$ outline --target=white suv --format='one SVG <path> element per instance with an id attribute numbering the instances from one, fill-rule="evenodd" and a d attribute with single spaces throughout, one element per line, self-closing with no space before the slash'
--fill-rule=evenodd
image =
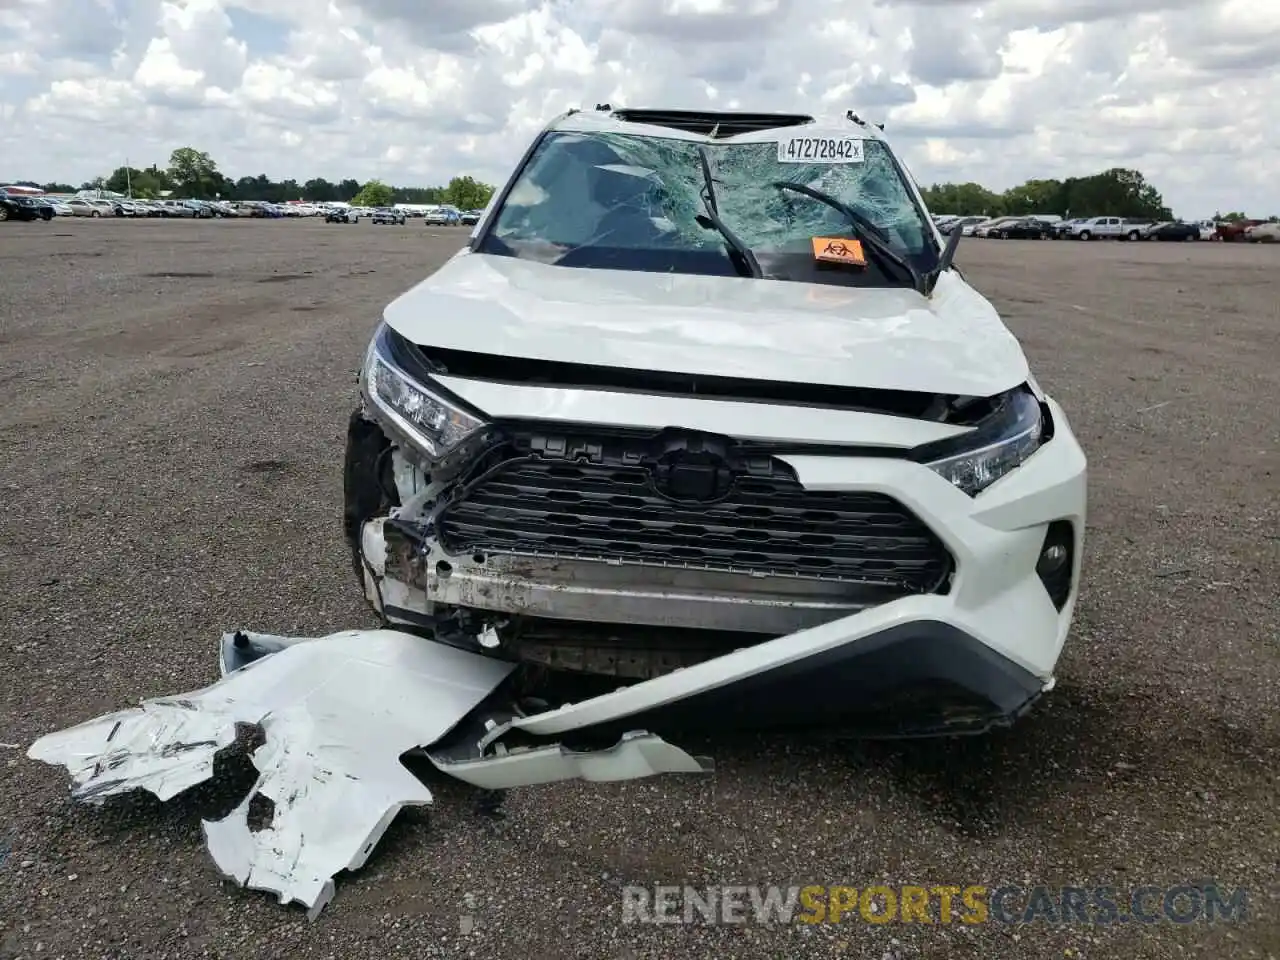
<path id="1" fill-rule="evenodd" d="M 363 363 L 360 405 L 350 420 L 345 469 L 345 525 L 362 590 L 387 625 L 517 664 L 513 690 L 570 684 L 572 705 L 547 712 L 490 704 L 489 734 L 457 749 L 477 757 L 513 728 L 534 742 L 610 740 L 621 732 L 818 721 L 882 735 L 972 732 L 1014 720 L 1050 687 L 1077 600 L 1086 512 L 1086 460 L 1063 411 L 1035 382 L 1022 349 L 993 306 L 951 264 L 959 231 L 944 244 L 904 166 L 879 130 L 854 118 L 601 109 L 562 115 L 538 135 L 471 235 L 469 245 L 386 308 Z"/>

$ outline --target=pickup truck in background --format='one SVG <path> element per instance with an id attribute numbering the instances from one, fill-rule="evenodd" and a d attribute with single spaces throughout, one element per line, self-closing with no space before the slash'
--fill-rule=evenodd
<path id="1" fill-rule="evenodd" d="M 1070 223 L 1067 230 L 1067 236 L 1072 239 L 1084 240 L 1101 239 L 1137 240 L 1142 239 L 1145 229 L 1152 225 L 1151 219 L 1111 217 L 1095 217 L 1084 220 Z"/>

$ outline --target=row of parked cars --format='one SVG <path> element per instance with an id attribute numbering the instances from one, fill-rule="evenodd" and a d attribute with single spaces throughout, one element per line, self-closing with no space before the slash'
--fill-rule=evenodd
<path id="1" fill-rule="evenodd" d="M 323 217 L 330 222 L 358 223 L 362 219 L 369 219 L 374 223 L 403 224 L 411 217 L 421 217 L 426 225 L 444 225 L 473 224 L 478 222 L 481 211 L 461 211 L 449 206 L 397 207 L 370 208 L 331 204 L 275 204 L 263 201 L 239 201 L 176 199 L 153 200 L 113 197 L 78 197 L 70 199 L 23 195 L 20 203 L 6 206 L 13 217 L 29 219 L 51 219 L 56 216 L 85 217 L 89 218 L 124 217 L 209 219 L 220 218 L 290 218 Z M 32 211 L 30 215 L 17 212 L 19 208 Z"/>
<path id="2" fill-rule="evenodd" d="M 56 216 L 92 218 L 125 217 L 206 219 L 246 216 L 276 217 L 285 215 L 274 205 L 262 203 L 171 199 L 161 200 L 86 197 L 64 198 L 39 195 L 8 198 L 21 200 L 23 206 L 37 212 L 35 218 L 49 220 Z"/>
<path id="3" fill-rule="evenodd" d="M 1066 219 L 1048 215 L 996 217 L 938 215 L 934 218 L 940 232 L 947 234 L 959 229 L 964 236 L 995 239 L 1068 239 L 1085 241 L 1097 239 L 1176 241 L 1226 241 L 1273 242 L 1280 240 L 1280 223 L 1256 220 L 1216 221 L 1211 219 L 1194 221 L 1158 221 L 1140 218 L 1096 217 Z"/>
<path id="4" fill-rule="evenodd" d="M 472 225 L 478 223 L 482 210 L 459 211 L 455 208 L 444 206 L 419 208 L 403 207 L 386 207 L 374 208 L 333 206 L 325 215 L 326 222 L 341 223 L 357 223 L 362 219 L 368 219 L 374 224 L 392 224 L 405 225 L 410 217 L 420 217 L 426 226 Z"/>

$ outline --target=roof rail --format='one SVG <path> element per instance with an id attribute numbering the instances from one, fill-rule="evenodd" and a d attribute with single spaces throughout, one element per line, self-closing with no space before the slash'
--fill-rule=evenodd
<path id="1" fill-rule="evenodd" d="M 815 122 L 812 116 L 801 114 L 789 114 L 645 109 L 622 108 L 612 111 L 614 117 L 622 121 L 667 127 L 707 135 L 716 130 L 719 137 L 729 137 L 739 134 L 782 127 L 795 126 Z"/>

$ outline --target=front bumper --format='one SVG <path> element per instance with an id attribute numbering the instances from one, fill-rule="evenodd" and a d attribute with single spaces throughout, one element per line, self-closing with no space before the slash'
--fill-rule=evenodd
<path id="1" fill-rule="evenodd" d="M 1020 467 L 973 498 L 918 463 L 889 457 L 782 456 L 806 489 L 888 494 L 906 506 L 945 544 L 956 565 L 943 592 L 852 604 L 775 578 L 761 578 L 756 593 L 721 589 L 714 575 L 673 568 L 658 578 L 628 577 L 629 565 L 508 557 L 453 556 L 429 536 L 416 544 L 403 538 L 399 519 L 374 518 L 347 528 L 357 541 L 366 595 L 389 624 L 432 629 L 442 612 L 463 609 L 486 615 L 539 617 L 571 627 L 589 621 L 619 624 L 618 643 L 604 658 L 557 661 L 525 656 L 520 647 L 476 639 L 474 649 L 548 666 L 618 677 L 652 676 L 623 689 L 629 705 L 620 716 L 611 709 L 586 725 L 610 737 L 637 725 L 664 735 L 694 727 L 825 723 L 850 725 L 878 736 L 980 731 L 1014 719 L 1053 684 L 1054 670 L 1071 624 L 1079 585 L 1086 511 L 1086 460 L 1060 407 L 1048 399 L 1054 436 Z M 1051 532 L 1067 531 L 1069 570 L 1053 591 L 1036 569 Z M 698 649 L 696 626 L 753 633 L 716 649 Z"/>

